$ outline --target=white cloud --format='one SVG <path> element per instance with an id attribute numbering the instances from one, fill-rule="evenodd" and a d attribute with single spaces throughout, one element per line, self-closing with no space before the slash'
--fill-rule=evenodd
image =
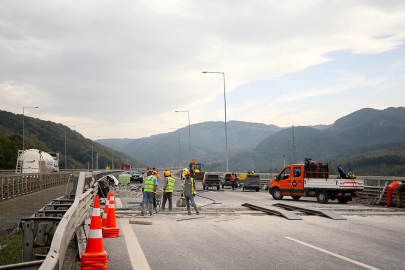
<path id="1" fill-rule="evenodd" d="M 0 108 L 17 112 L 26 104 L 12 94 L 8 96 L 4 90 L 10 82 L 17 95 L 30 96 L 30 102 L 37 103 L 47 110 L 37 111 L 39 117 L 64 120 L 88 137 L 95 131 L 105 137 L 136 137 L 149 135 L 179 124 L 178 117 L 173 116 L 173 110 L 192 110 L 194 123 L 219 117 L 222 112 L 217 108 L 206 111 L 200 111 L 212 105 L 222 92 L 222 77 L 200 73 L 205 70 L 226 72 L 226 84 L 228 93 L 241 85 L 249 82 L 277 77 L 330 61 L 324 54 L 341 50 L 349 50 L 356 54 L 376 54 L 397 48 L 402 44 L 405 37 L 405 7 L 403 1 L 391 1 L 383 4 L 379 1 L 238 1 L 119 1 L 54 1 L 3 1 L 0 5 L 0 85 Z M 351 87 L 337 81 L 337 85 L 304 92 L 296 91 L 296 100 L 345 91 Z M 246 119 L 252 118 L 255 105 L 253 101 L 232 111 L 244 113 Z M 252 100 L 267 100 L 270 96 L 262 96 Z M 262 116 L 256 115 L 255 122 L 262 122 Z M 149 125 L 163 120 L 161 125 Z M 278 101 L 282 102 L 285 97 L 280 96 Z"/>

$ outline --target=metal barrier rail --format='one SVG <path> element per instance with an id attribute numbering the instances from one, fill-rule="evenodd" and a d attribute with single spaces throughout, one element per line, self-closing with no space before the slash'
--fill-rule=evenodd
<path id="1" fill-rule="evenodd" d="M 21 196 L 39 191 L 67 183 L 69 179 L 70 173 L 51 173 L 47 174 L 32 174 L 18 175 L 14 174 L 10 175 L 0 175 L 0 201 L 12 199 L 16 197 Z"/>
<path id="2" fill-rule="evenodd" d="M 68 245 L 77 229 L 82 225 L 84 220 L 89 216 L 88 209 L 90 208 L 92 200 L 95 195 L 94 194 L 97 189 L 97 184 L 93 185 L 84 193 L 82 193 L 87 178 L 92 177 L 92 173 L 81 172 L 79 175 L 79 181 L 76 195 L 81 194 L 75 197 L 75 201 L 63 217 L 56 230 L 49 253 L 39 269 L 61 269 L 62 267 Z"/>
<path id="3" fill-rule="evenodd" d="M 90 214 L 88 210 L 92 207 L 92 202 L 98 188 L 97 179 L 112 173 L 111 171 L 106 171 L 102 172 L 94 172 L 94 174 L 87 172 L 81 172 L 79 176 L 74 203 L 65 214 L 57 228 L 55 235 L 52 241 L 50 250 L 44 262 L 39 269 L 45 270 L 54 269 L 62 269 L 63 263 L 66 253 L 67 248 L 73 236 L 82 226 L 87 218 L 90 218 Z M 82 241 L 82 246 L 79 246 L 79 251 L 86 247 Z M 84 194 L 83 191 L 87 184 L 88 189 Z M 90 177 L 93 179 L 90 182 L 85 180 Z M 81 232 L 82 236 L 83 232 Z"/>

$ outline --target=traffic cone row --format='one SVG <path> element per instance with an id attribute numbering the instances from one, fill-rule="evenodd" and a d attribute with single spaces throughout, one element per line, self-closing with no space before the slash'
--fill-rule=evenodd
<path id="1" fill-rule="evenodd" d="M 105 226 L 102 229 L 102 233 L 103 237 L 118 237 L 119 235 L 120 228 L 116 226 L 115 206 L 115 201 L 114 194 L 111 194 L 109 201 L 108 210 Z"/>
<path id="2" fill-rule="evenodd" d="M 101 223 L 100 210 L 99 196 L 96 195 L 93 208 L 93 212 L 92 214 L 89 233 L 87 241 L 86 250 L 82 254 L 80 265 L 82 270 L 97 269 L 107 269 L 107 264 L 108 262 L 107 257 L 107 253 L 104 249 L 103 244 Z"/>
<path id="3" fill-rule="evenodd" d="M 109 191 L 107 198 L 107 202 L 106 200 L 105 206 L 102 217 L 102 227 L 105 227 L 107 216 L 108 215 L 109 201 L 112 193 L 110 192 Z"/>

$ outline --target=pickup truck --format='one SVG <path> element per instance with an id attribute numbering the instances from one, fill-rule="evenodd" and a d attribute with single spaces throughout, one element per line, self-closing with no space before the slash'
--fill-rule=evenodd
<path id="1" fill-rule="evenodd" d="M 218 174 L 214 173 L 205 173 L 203 179 L 203 184 L 202 182 L 203 188 L 203 190 L 207 189 L 210 187 L 216 187 L 218 191 L 220 188 L 220 178 Z"/>
<path id="2" fill-rule="evenodd" d="M 305 164 L 288 165 L 273 179 L 269 185 L 269 192 L 275 200 L 281 200 L 285 196 L 291 196 L 295 201 L 302 197 L 316 197 L 318 202 L 324 204 L 328 203 L 329 200 L 338 200 L 339 203 L 346 203 L 356 196 L 359 196 L 358 192 L 364 189 L 364 181 L 355 179 L 330 179 L 329 176 L 328 163 L 311 161 L 310 159 L 306 160 Z"/>

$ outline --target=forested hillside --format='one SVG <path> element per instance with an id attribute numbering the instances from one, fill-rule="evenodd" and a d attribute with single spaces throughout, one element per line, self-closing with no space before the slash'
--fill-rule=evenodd
<path id="1" fill-rule="evenodd" d="M 292 128 L 288 128 L 271 135 L 258 144 L 256 148 L 251 151 L 244 152 L 231 159 L 231 169 L 251 170 L 277 172 L 283 167 L 284 155 L 286 156 L 286 164 L 294 163 L 294 156 L 297 163 L 302 163 L 307 156 L 318 161 L 326 161 L 330 163 L 331 172 L 336 173 L 335 167 L 338 163 L 342 164 L 347 171 L 353 171 L 357 174 L 366 175 L 382 175 L 405 176 L 405 162 L 404 158 L 405 148 L 405 107 L 398 108 L 388 108 L 384 110 L 378 110 L 366 108 L 355 112 L 339 119 L 331 126 L 323 130 L 319 130 L 311 127 L 294 127 L 295 147 L 295 153 L 293 149 L 293 135 Z M 290 138 L 290 145 L 287 144 Z"/>
<path id="2" fill-rule="evenodd" d="M 64 153 L 65 151 L 65 131 L 66 133 L 68 168 L 73 169 L 91 167 L 92 145 L 92 140 L 83 137 L 80 133 L 70 129 L 64 125 L 25 116 L 25 144 L 26 149 L 33 148 L 49 152 L 60 152 L 60 163 L 64 163 L 65 159 Z M 18 151 L 22 149 L 22 115 L 15 114 L 0 110 L 0 169 L 15 169 Z M 94 158 L 98 149 L 99 163 L 99 168 L 104 168 L 111 165 L 112 155 L 111 149 L 96 142 L 93 144 Z M 142 166 L 137 160 L 123 153 L 114 152 L 114 168 L 120 168 L 121 164 L 128 162 L 137 167 Z M 63 164 L 62 168 L 66 167 Z"/>

